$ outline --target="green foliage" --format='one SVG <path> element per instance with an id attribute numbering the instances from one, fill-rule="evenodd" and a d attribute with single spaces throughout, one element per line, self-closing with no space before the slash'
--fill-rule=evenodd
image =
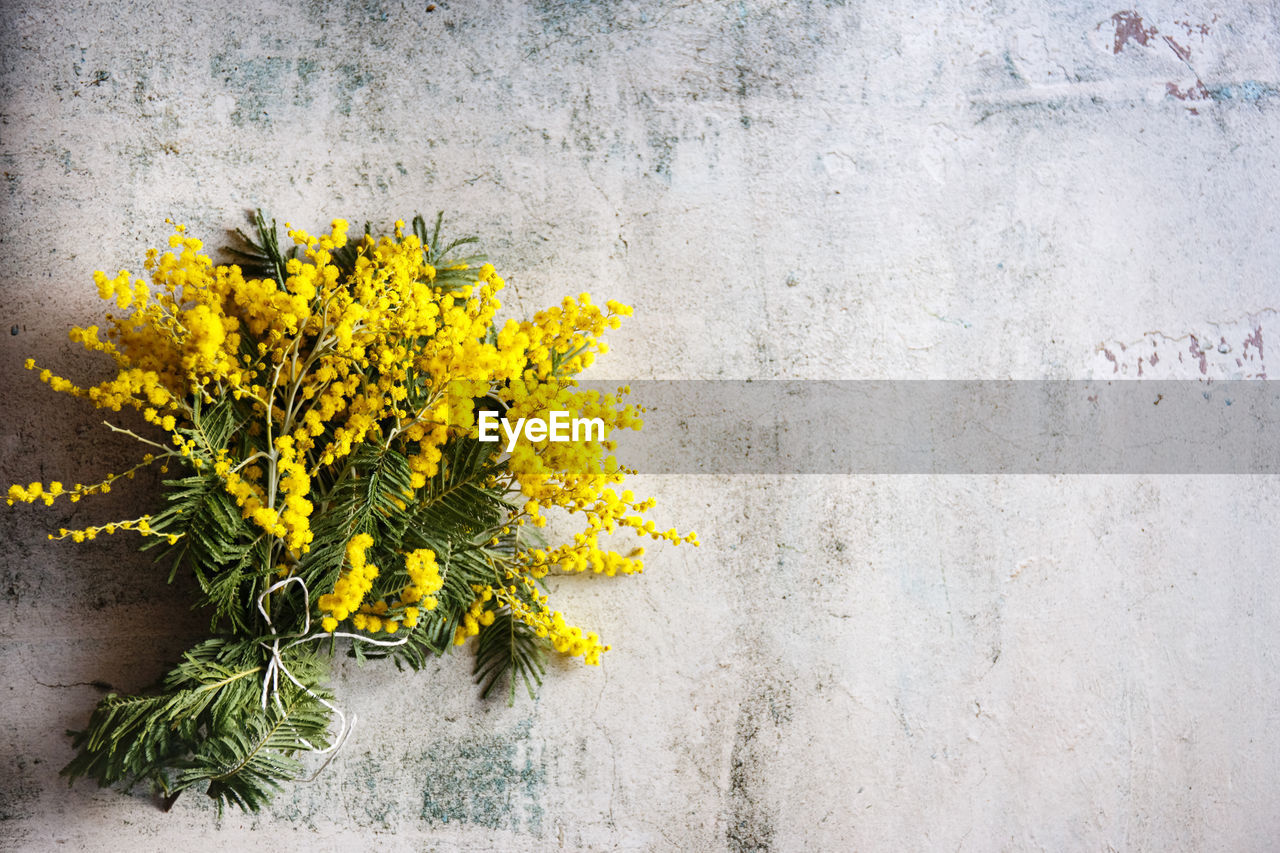
<path id="1" fill-rule="evenodd" d="M 285 282 L 285 264 L 292 251 L 287 255 L 281 252 L 278 240 L 277 222 L 272 218 L 269 226 L 261 209 L 256 209 L 250 218 L 257 235 L 256 241 L 248 236 L 240 229 L 236 229 L 231 233 L 240 245 L 228 247 L 229 252 L 246 277 L 270 278 L 280 282 Z"/>
<path id="2" fill-rule="evenodd" d="M 61 772 L 71 780 L 87 776 L 102 785 L 146 781 L 170 797 L 199 784 L 221 805 L 230 803 L 255 812 L 281 782 L 298 777 L 302 768 L 294 756 L 303 751 L 327 747 L 330 712 L 319 700 L 329 696 L 320 685 L 326 671 L 322 660 L 304 644 L 284 651 L 282 662 L 311 693 L 281 675 L 279 689 L 264 710 L 260 699 L 270 652 L 258 641 L 211 639 L 194 647 L 156 689 L 137 696 L 108 695 L 98 704 L 85 731 L 71 732 L 78 754 Z"/>
<path id="3" fill-rule="evenodd" d="M 223 619 L 233 631 L 248 631 L 252 612 L 245 609 L 242 604 L 255 598 L 262 580 L 251 569 L 253 558 L 266 537 L 252 531 L 227 493 L 220 478 L 211 473 L 165 481 L 167 508 L 153 517 L 153 525 L 180 535 L 165 555 L 171 560 L 170 581 L 181 566 L 189 567 L 204 593 L 199 604 L 214 609 L 214 630 Z M 145 542 L 144 548 L 153 547 L 166 541 L 158 537 Z"/>
<path id="4" fill-rule="evenodd" d="M 514 704 L 518 679 L 522 681 L 532 700 L 546 670 L 545 659 L 546 647 L 529 626 L 513 618 L 508 610 L 496 612 L 493 622 L 482 629 L 477 639 L 476 657 L 474 671 L 477 684 L 483 684 L 481 697 L 487 697 L 496 685 L 506 681 L 508 686 L 508 705 Z"/>
<path id="5" fill-rule="evenodd" d="M 162 557 L 170 562 L 170 582 L 181 567 L 189 567 L 204 593 L 197 605 L 213 609 L 213 631 L 223 623 L 234 632 L 248 632 L 255 610 L 242 605 L 254 600 L 264 586 L 262 573 L 253 571 L 254 566 L 262 567 L 266 536 L 251 528 L 225 489 L 223 479 L 211 470 L 218 451 L 225 447 L 241 422 L 229 397 L 206 407 L 197 397 L 194 401 L 192 427 L 177 430 L 196 444 L 193 454 L 207 473 L 196 473 L 183 478 L 164 481 L 166 508 L 152 517 L 151 526 L 178 537 Z M 168 542 L 163 536 L 145 540 L 143 550 Z"/>
<path id="6" fill-rule="evenodd" d="M 442 211 L 437 214 L 434 226 L 429 233 L 425 221 L 421 215 L 415 215 L 412 224 L 413 231 L 425 248 L 425 260 L 437 270 L 436 284 L 447 289 L 454 289 L 472 284 L 473 276 L 465 271 L 484 263 L 486 259 L 483 254 L 455 255 L 456 250 L 480 242 L 474 237 L 465 237 L 446 242 L 440 235 L 444 216 Z"/>
<path id="7" fill-rule="evenodd" d="M 425 613 L 419 625 L 406 635 L 404 644 L 385 650 L 354 646 L 351 653 L 364 660 L 391 657 L 417 671 L 431 658 L 450 650 L 456 629 L 475 596 L 474 587 L 500 583 L 512 548 L 490 546 L 495 530 L 514 509 L 498 487 L 487 484 L 501 468 L 493 445 L 461 437 L 447 444 L 437 472 L 416 495 L 414 502 L 401 505 L 396 498 L 402 494 L 407 469 L 395 451 L 368 451 L 365 460 L 369 475 L 348 488 L 334 490 L 332 506 L 321 515 L 324 525 L 315 527 L 316 539 L 302 569 L 304 576 L 331 585 L 336 573 L 318 571 L 309 567 L 340 565 L 346 541 L 357 532 L 376 532 L 379 566 L 395 562 L 397 552 L 427 547 L 436 554 L 444 586 L 436 594 L 438 607 Z M 389 585 L 393 588 L 407 580 L 406 573 L 389 574 Z"/>
<path id="8" fill-rule="evenodd" d="M 481 442 L 470 438 L 456 438 L 447 445 L 436 474 L 428 483 L 418 504 L 413 508 L 406 533 L 411 543 L 425 531 L 441 531 L 468 536 L 476 530 L 486 530 L 495 526 L 514 508 L 499 490 L 485 485 L 504 467 L 496 459 L 498 444 Z M 424 543 L 421 547 L 432 547 Z"/>
<path id="9" fill-rule="evenodd" d="M 203 783 L 207 783 L 207 793 L 221 804 L 228 802 L 256 812 L 284 782 L 301 776 L 302 765 L 294 757 L 297 753 L 327 748 L 331 712 L 320 701 L 290 682 L 285 682 L 264 710 L 258 706 L 248 709 L 230 727 L 220 730 L 220 736 L 207 738 L 200 743 L 198 751 L 186 761 L 174 791 Z"/>

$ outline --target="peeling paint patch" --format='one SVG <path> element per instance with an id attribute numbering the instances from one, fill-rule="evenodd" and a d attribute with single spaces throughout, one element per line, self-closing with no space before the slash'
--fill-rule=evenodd
<path id="1" fill-rule="evenodd" d="M 1254 100 L 1267 95 L 1268 85 L 1252 81 L 1209 86 L 1201 78 L 1199 70 L 1192 65 L 1193 44 L 1198 44 L 1197 51 L 1203 48 L 1217 18 L 1213 16 L 1209 23 L 1177 19 L 1165 28 L 1174 32 L 1162 32 L 1160 27 L 1146 21 L 1134 9 L 1117 12 L 1096 27 L 1101 37 L 1108 30 L 1111 35 L 1109 45 L 1112 55 L 1118 55 L 1134 45 L 1146 49 L 1149 59 L 1166 64 L 1166 74 L 1171 70 L 1181 79 L 1171 79 L 1164 83 L 1165 97 L 1185 102 L 1209 101 Z M 1198 115 L 1200 110 L 1188 103 L 1187 112 Z"/>
<path id="2" fill-rule="evenodd" d="M 1200 328 L 1176 336 L 1159 331 L 1148 332 L 1138 340 L 1127 343 L 1111 342 L 1098 345 L 1093 373 L 1095 378 L 1193 379 L 1222 380 L 1267 379 L 1264 338 L 1280 332 L 1280 313 L 1270 308 L 1234 321 L 1203 324 Z"/>
<path id="3" fill-rule="evenodd" d="M 465 822 L 490 828 L 541 834 L 544 816 L 543 801 L 547 778 L 547 770 L 540 744 L 529 737 L 532 721 L 526 720 L 508 732 L 478 732 L 463 741 L 436 742 L 425 754 L 424 761 L 430 770 L 423 796 L 421 819 L 431 824 Z"/>
<path id="4" fill-rule="evenodd" d="M 1176 99 L 1185 101 L 1198 100 L 1204 100 L 1208 99 L 1212 96 L 1201 81 L 1197 79 L 1193 85 L 1189 85 L 1184 89 L 1180 88 L 1176 83 L 1169 82 L 1165 84 L 1167 95 Z"/>
<path id="5" fill-rule="evenodd" d="M 1114 30 L 1111 45 L 1113 55 L 1119 55 L 1130 43 L 1145 47 L 1154 47 L 1163 42 L 1181 62 L 1188 62 L 1192 55 L 1190 44 L 1180 42 L 1167 33 L 1162 33 L 1157 25 L 1149 24 L 1136 10 L 1121 10 L 1096 27 L 1100 32 L 1105 26 Z M 1202 41 L 1211 33 L 1211 24 L 1217 21 L 1216 14 L 1208 23 L 1186 20 L 1173 20 L 1172 27 L 1186 34 L 1178 36 L 1188 42 L 1195 37 Z"/>
<path id="6" fill-rule="evenodd" d="M 1114 27 L 1114 39 L 1113 54 L 1119 54 L 1131 41 L 1145 47 L 1149 45 L 1150 41 L 1158 32 L 1155 27 L 1146 27 L 1140 14 L 1133 10 L 1122 10 L 1112 15 L 1110 20 Z"/>

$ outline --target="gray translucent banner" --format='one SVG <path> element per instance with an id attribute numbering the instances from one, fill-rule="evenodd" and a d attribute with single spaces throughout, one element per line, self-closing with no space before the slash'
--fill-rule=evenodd
<path id="1" fill-rule="evenodd" d="M 643 431 L 616 431 L 619 460 L 645 474 L 1280 474 L 1280 381 L 765 381 L 681 381 L 583 382 L 583 389 L 612 390 L 625 383 L 631 387 L 630 401 L 648 407 Z"/>

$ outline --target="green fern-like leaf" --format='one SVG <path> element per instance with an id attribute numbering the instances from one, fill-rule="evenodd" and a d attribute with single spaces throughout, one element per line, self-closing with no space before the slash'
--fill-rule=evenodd
<path id="1" fill-rule="evenodd" d="M 473 270 L 487 260 L 481 253 L 459 254 L 457 250 L 480 243 L 478 238 L 469 236 L 448 241 L 442 237 L 443 211 L 437 213 L 433 228 L 429 232 L 425 221 L 421 215 L 415 215 L 411 226 L 425 248 L 425 261 L 436 269 L 435 286 L 449 290 L 453 290 L 473 284 L 475 277 Z"/>
<path id="2" fill-rule="evenodd" d="M 302 766 L 296 757 L 299 753 L 327 747 L 330 712 L 319 700 L 291 683 L 282 684 L 279 694 L 264 710 L 257 708 L 251 713 L 217 729 L 201 742 L 195 755 L 186 761 L 174 787 L 175 792 L 207 782 L 207 794 L 222 805 L 230 803 L 255 813 L 285 781 L 295 779 L 301 774 Z M 328 697 L 313 687 L 312 692 Z"/>
<path id="3" fill-rule="evenodd" d="M 241 229 L 235 229 L 232 233 L 239 244 L 226 249 L 247 278 L 270 278 L 282 283 L 286 280 L 285 273 L 285 264 L 292 251 L 285 253 L 281 251 L 279 245 L 277 224 L 274 219 L 268 221 L 262 211 L 258 208 L 251 217 L 256 235 L 256 240 L 248 236 Z"/>
<path id="4" fill-rule="evenodd" d="M 538 637 L 529 626 L 515 619 L 507 609 L 495 611 L 494 622 L 482 628 L 477 639 L 474 673 L 477 684 L 482 684 L 482 697 L 487 697 L 496 685 L 505 681 L 508 687 L 508 705 L 514 704 L 517 682 L 522 681 L 532 700 L 546 670 L 545 659 L 547 645 L 545 640 Z"/>
<path id="5" fill-rule="evenodd" d="M 204 594 L 199 604 L 213 608 L 214 629 L 224 620 L 232 630 L 246 631 L 255 614 L 243 604 L 252 599 L 261 585 L 261 573 L 251 569 L 266 563 L 260 551 L 265 537 L 251 529 L 232 499 L 225 491 L 221 478 L 212 473 L 165 481 L 167 508 L 151 518 L 151 526 L 158 531 L 179 537 L 167 549 L 165 557 L 170 562 L 170 581 L 183 566 L 191 570 Z M 144 542 L 143 549 L 161 546 L 168 541 L 163 537 L 153 537 Z"/>
<path id="6" fill-rule="evenodd" d="M 270 654 L 261 641 L 212 639 L 193 647 L 155 690 L 140 696 L 109 695 L 100 702 L 84 731 L 72 733 L 77 755 L 61 772 L 71 780 L 86 776 L 105 786 L 150 781 L 156 790 L 170 796 L 205 782 L 211 797 L 255 811 L 281 783 L 296 778 L 301 768 L 294 756 L 303 751 L 328 746 L 329 711 L 319 699 L 330 696 L 320 685 L 326 669 L 314 649 L 304 645 L 287 650 L 282 657 L 285 666 L 306 688 L 299 687 L 283 675 L 273 699 L 262 708 L 262 682 Z"/>
<path id="7" fill-rule="evenodd" d="M 85 731 L 72 733 L 78 754 L 62 771 L 71 781 L 86 775 L 104 786 L 123 782 L 130 786 L 145 777 L 151 780 L 168 793 L 167 768 L 189 750 L 199 731 L 202 717 L 212 715 L 214 719 L 233 719 L 240 709 L 251 702 L 248 686 L 262 669 L 261 652 L 256 643 L 236 642 L 214 639 L 195 646 L 151 695 L 129 696 L 108 695 L 98 704 Z"/>
<path id="8" fill-rule="evenodd" d="M 406 535 L 411 539 L 427 531 L 452 533 L 470 538 L 475 532 L 496 525 L 512 507 L 499 490 L 485 485 L 506 463 L 496 460 L 497 445 L 468 438 L 456 438 L 446 446 L 436 474 L 429 480 L 417 505 L 413 507 Z"/>

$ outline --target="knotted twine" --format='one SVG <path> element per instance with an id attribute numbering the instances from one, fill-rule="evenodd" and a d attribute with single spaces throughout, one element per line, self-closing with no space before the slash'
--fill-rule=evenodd
<path id="1" fill-rule="evenodd" d="M 299 681 L 283 662 L 282 654 L 294 646 L 328 637 L 346 638 L 382 647 L 397 647 L 409 641 L 407 634 L 393 641 L 381 640 L 362 635 L 339 631 L 310 633 L 311 624 L 309 591 L 303 578 L 292 576 L 277 582 L 264 591 L 257 599 L 257 606 L 271 632 L 272 642 L 261 641 L 260 645 L 271 653 L 263 679 L 261 706 L 265 712 L 269 701 L 274 701 L 281 714 L 285 713 L 279 694 L 279 677 L 281 673 L 307 694 L 330 710 L 339 720 L 339 734 L 327 748 L 319 749 L 303 737 L 299 739 L 310 750 L 318 754 L 329 756 L 315 773 L 304 781 L 313 781 L 344 744 L 357 720 L 357 716 L 353 711 L 349 720 L 342 710 Z M 304 599 L 304 626 L 299 634 L 279 635 L 263 603 L 267 596 L 293 583 L 302 587 Z"/>

